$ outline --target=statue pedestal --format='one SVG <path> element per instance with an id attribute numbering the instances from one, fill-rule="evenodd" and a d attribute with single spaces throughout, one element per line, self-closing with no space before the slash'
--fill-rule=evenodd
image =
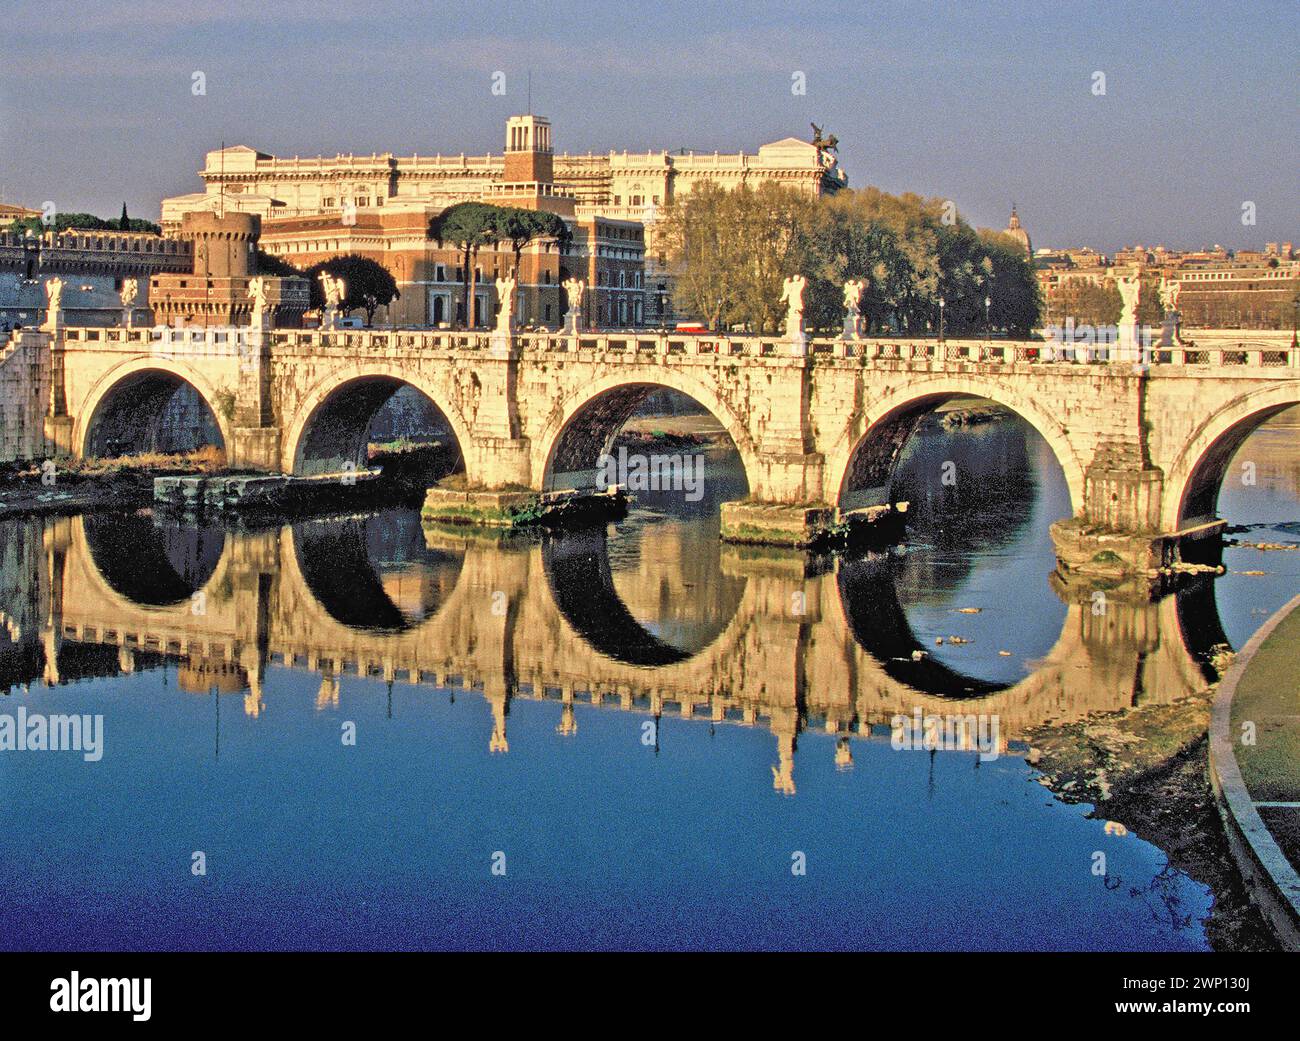
<path id="1" fill-rule="evenodd" d="M 1134 321 L 1124 322 L 1118 326 L 1118 335 L 1113 360 L 1123 362 L 1139 361 L 1140 349 L 1140 328 L 1138 322 Z"/>
<path id="2" fill-rule="evenodd" d="M 1166 311 L 1162 324 L 1159 346 L 1168 348 L 1176 346 L 1181 339 L 1180 332 L 1180 314 L 1176 311 Z"/>
<path id="3" fill-rule="evenodd" d="M 565 316 L 562 334 L 569 336 L 575 336 L 579 334 L 577 315 L 573 312 L 568 312 Z"/>
<path id="4" fill-rule="evenodd" d="M 788 331 L 782 341 L 789 347 L 789 354 L 798 357 L 805 357 L 809 354 L 808 345 L 808 336 L 802 331 L 792 333 Z"/>
<path id="5" fill-rule="evenodd" d="M 864 322 L 860 315 L 850 314 L 846 314 L 844 320 L 842 338 L 847 339 L 858 339 L 862 337 L 863 333 Z"/>
<path id="6" fill-rule="evenodd" d="M 510 331 L 494 330 L 490 338 L 490 353 L 496 357 L 506 357 L 510 355 L 513 344 L 513 338 Z"/>
<path id="7" fill-rule="evenodd" d="M 44 332 L 57 333 L 65 324 L 65 316 L 64 312 L 61 308 L 56 311 L 47 311 L 46 316 L 39 329 Z"/>

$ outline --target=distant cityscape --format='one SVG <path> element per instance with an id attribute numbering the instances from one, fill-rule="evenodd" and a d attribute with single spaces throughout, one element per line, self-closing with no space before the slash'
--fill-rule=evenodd
<path id="1" fill-rule="evenodd" d="M 788 138 L 762 145 L 755 153 L 647 152 L 574 155 L 554 152 L 550 121 L 528 113 L 507 120 L 503 153 L 481 155 L 347 155 L 283 158 L 240 144 L 208 152 L 200 173 L 203 191 L 162 199 L 157 230 L 98 227 L 32 230 L 44 211 L 0 201 L 0 244 L 0 328 L 33 324 L 45 308 L 44 279 L 58 274 L 67 283 L 62 304 L 71 321 L 83 324 L 117 324 L 123 280 L 140 279 L 137 307 L 166 324 L 243 324 L 249 317 L 248 280 L 257 273 L 257 253 L 301 270 L 342 255 L 371 258 L 392 275 L 401 296 L 375 314 L 375 323 L 417 328 L 483 327 L 498 307 L 493 280 L 517 267 L 517 319 L 523 327 L 556 328 L 566 310 L 562 284 L 572 277 L 585 282 L 582 321 L 607 328 L 668 326 L 689 316 L 674 306 L 673 266 L 654 236 L 662 211 L 707 181 L 729 189 L 775 182 L 814 197 L 836 194 L 850 185 L 831 140 Z M 1176 250 L 1138 245 L 1107 255 L 1085 246 L 1035 249 L 1014 204 L 1004 234 L 1019 243 L 1032 262 L 1041 293 L 1044 321 L 1114 322 L 1120 308 L 1116 279 L 1134 274 L 1153 285 L 1163 279 L 1180 283 L 1180 317 L 1185 327 L 1290 328 L 1295 325 L 1300 266 L 1293 242 L 1267 243 L 1259 250 Z M 486 242 L 476 253 L 471 315 L 467 318 L 460 288 L 466 275 L 461 249 L 428 238 L 429 221 L 452 205 L 477 202 L 556 214 L 568 229 L 563 241 L 542 235 L 512 250 L 511 243 Z M 288 284 L 273 291 L 276 323 L 293 326 L 310 319 L 306 291 Z M 211 256 L 214 243 L 246 243 L 245 256 Z"/>

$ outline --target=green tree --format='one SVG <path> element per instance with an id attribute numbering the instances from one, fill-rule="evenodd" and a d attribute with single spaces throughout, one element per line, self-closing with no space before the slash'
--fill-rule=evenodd
<path id="1" fill-rule="evenodd" d="M 494 222 L 498 240 L 509 243 L 512 249 L 514 260 L 512 271 L 518 278 L 523 250 L 533 240 L 554 239 L 563 247 L 570 239 L 569 225 L 558 215 L 550 212 L 513 207 L 498 207 Z"/>
<path id="2" fill-rule="evenodd" d="M 282 258 L 259 248 L 256 252 L 256 273 L 275 277 L 306 277 L 303 272 Z"/>
<path id="3" fill-rule="evenodd" d="M 452 245 L 463 254 L 463 313 L 467 327 L 473 325 L 472 296 L 474 282 L 476 277 L 475 264 L 479 251 L 483 246 L 500 240 L 501 208 L 479 202 L 464 202 L 449 207 L 431 220 L 426 236 L 440 245 Z"/>
<path id="4" fill-rule="evenodd" d="M 325 305 L 324 294 L 319 277 L 324 270 L 344 281 L 345 294 L 342 309 L 345 314 L 358 309 L 365 311 L 367 326 L 372 323 L 374 312 L 381 306 L 385 306 L 400 297 L 395 280 L 384 267 L 371 259 L 354 254 L 348 254 L 317 263 L 301 274 L 310 281 L 311 306 L 319 309 Z"/>
<path id="5" fill-rule="evenodd" d="M 1122 298 L 1113 282 L 1098 284 L 1088 279 L 1067 279 L 1058 289 L 1052 298 L 1050 312 L 1053 322 L 1063 327 L 1067 319 L 1073 319 L 1076 325 L 1089 325 L 1095 328 L 1117 325 L 1122 309 Z"/>
<path id="6" fill-rule="evenodd" d="M 145 220 L 134 218 L 127 218 L 125 228 L 121 219 L 107 220 L 86 212 L 57 212 L 50 226 L 44 225 L 42 217 L 31 217 L 13 222 L 7 230 L 19 234 L 24 234 L 29 230 L 38 235 L 50 231 L 61 233 L 71 230 L 86 231 L 124 231 L 158 234 L 162 233 L 159 225 Z"/>

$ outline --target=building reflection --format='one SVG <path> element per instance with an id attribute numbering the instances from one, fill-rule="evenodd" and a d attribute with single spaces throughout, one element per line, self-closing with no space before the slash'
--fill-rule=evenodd
<path id="1" fill-rule="evenodd" d="M 788 552 L 717 545 L 718 565 L 694 612 L 688 591 L 702 584 L 695 556 L 673 545 L 673 528 L 666 526 L 649 541 L 655 564 L 611 571 L 609 542 L 601 531 L 524 541 L 420 526 L 405 515 L 381 515 L 365 520 L 316 521 L 262 530 L 179 529 L 106 536 L 104 523 L 79 517 L 9 522 L 1 580 L 6 613 L 0 639 L 0 669 L 8 686 L 42 678 L 50 685 L 175 663 L 182 691 L 241 698 L 245 714 L 256 719 L 276 697 L 268 668 L 318 673 L 317 710 L 335 711 L 351 676 L 469 691 L 486 700 L 485 738 L 491 754 L 509 753 L 508 714 L 515 698 L 556 702 L 555 732 L 580 741 L 581 706 L 769 729 L 774 736 L 773 789 L 794 796 L 799 734 L 813 728 L 834 736 L 834 766 L 850 770 L 855 740 L 888 738 L 891 719 L 900 714 L 978 713 L 998 716 L 1000 753 L 1032 727 L 1143 703 L 1169 703 L 1204 687 L 1210 646 L 1223 640 L 1209 579 L 1155 603 L 1113 597 L 1101 617 L 1086 597 L 1060 589 L 1065 621 L 1053 646 L 1015 683 L 983 679 L 922 656 L 897 590 L 899 570 L 886 559 L 829 560 Z M 671 624 L 659 625 L 654 613 L 670 589 Z"/>

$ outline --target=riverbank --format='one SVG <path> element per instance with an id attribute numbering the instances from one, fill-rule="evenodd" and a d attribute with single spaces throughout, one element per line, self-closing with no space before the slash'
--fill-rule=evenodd
<path id="1" fill-rule="evenodd" d="M 1116 825 L 1167 852 L 1170 865 L 1210 888 L 1216 898 L 1205 931 L 1214 950 L 1270 951 L 1279 949 L 1271 930 L 1251 899 L 1231 855 L 1209 780 L 1208 732 L 1214 685 L 1170 704 L 1142 706 L 1121 712 L 1097 714 L 1077 723 L 1041 726 L 1029 732 L 1029 762 L 1042 772 L 1041 783 L 1066 803 L 1093 804 L 1093 816 Z M 1167 914 L 1178 916 L 1178 907 L 1166 907 Z"/>
<path id="2" fill-rule="evenodd" d="M 9 467 L 0 474 L 0 518 L 34 515 L 62 515 L 113 509 L 137 509 L 153 504 L 154 478 L 164 476 L 211 476 L 225 471 L 224 454 L 214 449 L 203 449 L 196 452 L 176 455 L 150 454 L 107 460 L 63 460 Z"/>

